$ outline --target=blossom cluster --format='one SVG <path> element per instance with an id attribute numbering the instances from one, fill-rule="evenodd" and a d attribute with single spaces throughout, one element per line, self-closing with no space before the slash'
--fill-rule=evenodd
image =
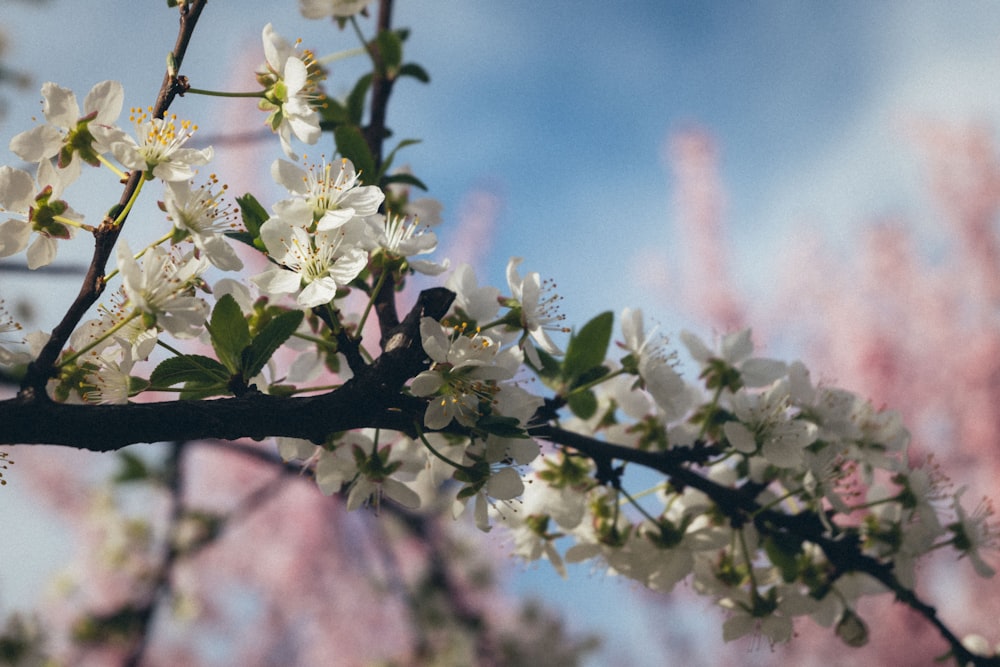
<path id="1" fill-rule="evenodd" d="M 419 319 L 419 336 L 425 364 L 406 378 L 402 391 L 420 413 L 406 434 L 371 428 L 331 434 L 323 443 L 280 437 L 277 450 L 286 461 L 301 460 L 324 494 L 344 493 L 348 509 L 392 501 L 412 510 L 434 506 L 444 496 L 456 517 L 471 506 L 475 524 L 486 532 L 499 522 L 509 530 L 515 554 L 529 561 L 547 559 L 562 574 L 566 563 L 592 561 L 654 590 L 668 592 L 683 580 L 730 612 L 722 632 L 727 640 L 758 631 L 776 643 L 792 638 L 794 618 L 807 616 L 834 630 L 849 646 L 865 643 L 868 630 L 856 610 L 861 596 L 913 588 L 917 559 L 949 545 L 984 578 L 995 574 L 988 557 L 1000 536 L 988 504 L 969 510 L 934 465 L 909 466 L 907 434 L 898 413 L 878 409 L 850 391 L 814 384 L 804 364 L 754 357 L 750 330 L 728 334 L 712 347 L 688 332 L 679 337 L 700 371 L 697 379 L 685 378 L 666 336 L 646 330 L 641 310 L 623 310 L 618 347 L 610 347 L 613 317 L 606 312 L 569 334 L 554 285 L 513 258 L 508 262 L 505 289 L 480 285 L 471 266 L 457 265 L 443 281 L 455 300 L 445 317 Z M 120 179 L 126 169 L 162 186 L 163 237 L 137 253 L 121 238 L 109 276 L 117 288 L 95 317 L 80 324 L 58 359 L 48 390 L 56 400 L 124 404 L 140 393 L 174 391 L 189 399 L 258 391 L 278 396 L 326 391 L 310 382 L 326 368 L 336 388 L 348 379 L 339 356 L 356 344 L 362 364 L 376 356 L 363 346 L 365 318 L 386 290 L 402 289 L 412 273 L 440 276 L 452 266 L 423 257 L 436 250 L 435 214 L 421 220 L 401 214 L 416 204 L 345 157 L 300 164 L 290 139 L 312 144 L 319 138 L 322 69 L 313 54 L 288 43 L 268 23 L 263 32 L 265 64 L 258 72 L 261 107 L 287 158 L 271 163 L 271 176 L 288 194 L 266 210 L 249 196 L 234 209 L 216 176 L 198 174 L 214 157 L 214 149 L 186 146 L 198 128 L 191 123 L 133 108 L 130 133 L 117 125 L 125 94 L 117 82 L 100 82 L 87 95 L 81 110 L 74 93 L 49 82 L 42 87 L 44 124 L 16 136 L 9 147 L 36 170 L 0 167 L 0 206 L 9 217 L 0 226 L 0 258 L 25 252 L 29 269 L 52 263 L 60 243 L 94 229 L 63 197 L 87 167 L 105 167 Z M 13 367 L 36 357 L 47 336 L 21 333 L 15 322 L 0 309 L 0 364 Z M 363 9 L 367 2 L 302 0 L 306 16 L 342 18 Z M 226 277 L 209 287 L 209 270 L 240 271 L 251 258 L 268 267 L 242 283 Z M 662 473 L 653 486 L 636 491 L 627 472 L 635 465 Z M 170 339 L 200 342 L 215 355 L 181 353 Z M 854 545 L 864 567 L 843 562 L 835 545 Z M 118 210 L 99 224 L 121 227 L 128 210 Z"/>

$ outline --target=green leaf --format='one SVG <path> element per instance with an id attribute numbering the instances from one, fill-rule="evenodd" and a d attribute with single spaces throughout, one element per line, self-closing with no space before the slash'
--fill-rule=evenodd
<path id="1" fill-rule="evenodd" d="M 383 178 L 381 182 L 383 186 L 390 184 L 396 184 L 411 185 L 427 192 L 427 186 L 419 179 L 411 174 L 403 173 L 398 173 Z"/>
<path id="2" fill-rule="evenodd" d="M 399 34 L 394 31 L 382 31 L 376 39 L 379 55 L 381 56 L 382 68 L 383 73 L 390 79 L 395 78 L 402 62 L 402 40 Z"/>
<path id="3" fill-rule="evenodd" d="M 363 76 L 359 79 L 350 93 L 346 101 L 346 106 L 348 117 L 348 122 L 356 126 L 360 125 L 363 117 L 365 102 L 365 98 L 372 81 L 373 75 L 369 73 Z"/>
<path id="4" fill-rule="evenodd" d="M 614 318 L 612 311 L 607 311 L 597 316 L 584 325 L 580 331 L 571 337 L 562 367 L 564 379 L 571 382 L 593 368 L 601 365 L 606 357 L 608 346 L 610 342 Z"/>
<path id="5" fill-rule="evenodd" d="M 334 136 L 338 152 L 344 157 L 350 159 L 354 166 L 361 174 L 361 179 L 365 184 L 374 185 L 377 180 L 374 159 L 367 142 L 359 128 L 354 125 L 340 125 L 334 131 Z"/>
<path id="6" fill-rule="evenodd" d="M 128 381 L 128 392 L 131 397 L 146 390 L 151 386 L 150 381 L 144 378 L 133 376 L 129 376 Z"/>
<path id="7" fill-rule="evenodd" d="M 241 366 L 244 370 L 244 377 L 248 380 L 259 373 L 273 354 L 295 331 L 304 318 L 304 312 L 297 310 L 291 310 L 276 316 L 263 327 L 243 354 Z"/>
<path id="8" fill-rule="evenodd" d="M 554 357 L 540 348 L 536 348 L 542 365 L 541 369 L 534 369 L 545 385 L 558 391 L 561 387 L 561 369 L 560 362 Z M 531 366 L 529 361 L 525 359 L 526 364 Z"/>
<path id="9" fill-rule="evenodd" d="M 798 576 L 798 568 L 797 557 L 801 550 L 801 541 L 795 537 L 782 534 L 774 534 L 766 537 L 763 546 L 770 560 L 780 570 L 783 580 L 787 583 L 795 581 Z"/>
<path id="10" fill-rule="evenodd" d="M 120 466 L 119 470 L 111 480 L 115 483 L 127 483 L 147 480 L 150 476 L 150 471 L 144 460 L 140 457 L 128 451 L 119 451 L 118 456 Z"/>
<path id="11" fill-rule="evenodd" d="M 409 76 L 418 80 L 425 84 L 430 82 L 430 77 L 426 70 L 421 66 L 415 63 L 406 63 L 400 67 L 397 76 Z"/>
<path id="12" fill-rule="evenodd" d="M 509 438 L 526 438 L 527 436 L 518 419 L 513 417 L 508 417 L 497 415 L 487 415 L 480 418 L 476 423 L 477 429 L 497 436 Z"/>
<path id="13" fill-rule="evenodd" d="M 325 130 L 330 130 L 337 125 L 351 122 L 350 115 L 347 107 L 342 103 L 332 98 L 326 98 L 323 105 L 318 110 L 321 117 L 321 128 Z"/>
<path id="14" fill-rule="evenodd" d="M 422 140 L 414 139 L 405 139 L 400 141 L 398 145 L 390 152 L 383 162 L 381 168 L 380 176 L 384 175 L 391 167 L 397 153 L 401 149 L 408 146 L 420 143 Z"/>
<path id="15" fill-rule="evenodd" d="M 225 384 L 214 382 L 188 381 L 185 385 L 179 396 L 181 400 L 198 400 L 214 396 L 231 395 L 232 393 Z"/>
<path id="16" fill-rule="evenodd" d="M 219 299 L 212 313 L 209 325 L 209 329 L 212 345 L 220 362 L 228 369 L 231 374 L 238 374 L 241 370 L 241 356 L 243 351 L 251 342 L 250 330 L 242 311 L 234 298 L 229 293 Z"/>
<path id="17" fill-rule="evenodd" d="M 575 377 L 570 385 L 570 389 L 591 383 L 608 374 L 610 371 L 607 367 L 603 366 L 593 366 L 581 374 Z"/>
<path id="18" fill-rule="evenodd" d="M 255 242 L 255 239 L 250 232 L 242 231 L 228 231 L 223 233 L 226 237 L 236 241 L 258 249 Z"/>
<path id="19" fill-rule="evenodd" d="M 590 418 L 597 412 L 598 404 L 595 394 L 590 390 L 581 391 L 569 394 L 567 402 L 568 406 L 573 413 L 578 417 L 585 420 Z"/>
<path id="20" fill-rule="evenodd" d="M 270 216 L 264 208 L 252 194 L 246 193 L 241 197 L 237 197 L 236 201 L 240 208 L 242 220 L 250 236 L 251 240 L 248 244 L 253 246 L 262 251 L 266 251 L 266 248 L 260 238 L 260 228 L 262 224 L 268 220 Z"/>
<path id="21" fill-rule="evenodd" d="M 219 362 L 214 359 L 200 355 L 184 355 L 163 360 L 150 375 L 150 381 L 154 386 L 162 388 L 169 387 L 182 382 L 193 382 L 212 383 L 224 387 L 230 376 L 229 371 Z"/>

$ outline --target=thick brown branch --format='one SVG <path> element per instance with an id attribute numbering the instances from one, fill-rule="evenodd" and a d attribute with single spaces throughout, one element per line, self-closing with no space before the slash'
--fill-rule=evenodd
<path id="1" fill-rule="evenodd" d="M 408 315 L 391 333 L 386 351 L 373 363 L 337 390 L 319 396 L 287 398 L 252 393 L 236 398 L 113 405 L 70 405 L 20 396 L 0 403 L 0 444 L 47 444 L 64 445 L 97 451 L 112 451 L 134 443 L 192 440 L 211 438 L 229 440 L 244 438 L 261 439 L 272 436 L 298 437 L 321 442 L 334 432 L 366 427 L 380 428 L 412 433 L 414 423 L 422 419 L 425 401 L 401 394 L 404 383 L 425 368 L 428 362 L 421 343 L 419 324 L 422 317 L 442 318 L 450 307 L 455 294 L 444 288 L 434 288 L 423 291 Z"/>

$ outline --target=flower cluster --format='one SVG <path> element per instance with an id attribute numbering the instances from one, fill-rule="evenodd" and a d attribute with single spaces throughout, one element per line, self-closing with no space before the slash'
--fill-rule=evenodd
<path id="1" fill-rule="evenodd" d="M 133 108 L 133 135 L 115 125 L 125 97 L 119 83 L 105 81 L 92 88 L 81 109 L 73 92 L 47 82 L 42 89 L 45 124 L 15 136 L 10 149 L 36 166 L 33 172 L 0 166 L 0 258 L 24 252 L 30 269 L 52 263 L 59 244 L 79 230 L 95 232 L 63 197 L 86 165 L 133 170 L 136 197 L 148 181 L 161 181 L 164 236 L 135 254 L 123 237 L 116 242 L 115 268 L 97 282 L 119 281 L 110 301 L 70 335 L 41 382 L 56 400 L 123 404 L 140 392 L 178 391 L 183 399 L 266 392 L 274 397 L 342 389 L 354 372 L 383 422 L 308 440 L 281 437 L 277 448 L 284 460 L 301 459 L 323 494 L 344 493 L 348 510 L 394 502 L 416 512 L 443 496 L 456 517 L 469 509 L 481 531 L 505 524 L 516 554 L 529 561 L 545 559 L 564 575 L 567 563 L 591 561 L 656 591 L 668 592 L 683 580 L 726 610 L 725 640 L 759 632 L 773 642 L 788 641 L 800 616 L 830 627 L 850 646 L 865 643 L 868 628 L 857 612 L 860 597 L 889 591 L 901 598 L 912 589 L 917 561 L 930 552 L 950 546 L 982 578 L 995 575 L 991 554 L 1000 544 L 1000 532 L 987 501 L 970 511 L 935 467 L 910 467 L 907 432 L 898 413 L 877 409 L 854 393 L 813 383 L 805 366 L 755 356 L 750 330 L 729 333 L 712 346 L 686 331 L 679 337 L 699 370 L 695 379 L 683 375 L 669 338 L 646 328 L 642 310 L 623 310 L 617 347 L 611 346 L 614 314 L 602 313 L 576 331 L 566 325 L 555 284 L 509 259 L 505 289 L 480 285 L 471 267 L 459 264 L 443 281 L 455 299 L 433 317 L 417 308 L 401 323 L 392 300 L 413 273 L 441 276 L 451 265 L 424 258 L 436 249 L 440 206 L 391 189 L 420 181 L 361 150 L 335 160 L 301 165 L 277 158 L 270 174 L 288 193 L 267 210 L 248 194 L 234 210 L 214 174 L 195 187 L 198 169 L 213 160 L 214 149 L 187 147 L 197 128 L 193 123 Z M 320 137 L 319 86 L 325 74 L 313 54 L 288 43 L 268 24 L 263 31 L 266 64 L 257 72 L 261 102 L 286 157 L 296 160 L 290 137 L 313 145 Z M 36 358 L 46 336 L 27 334 L 0 308 L 0 366 L 16 366 Z M 305 17 L 346 19 L 369 4 L 361 0 L 301 0 Z M 206 271 L 243 269 L 234 238 L 265 267 L 246 284 L 224 279 L 209 290 Z M 385 376 L 364 328 L 371 311 L 379 313 L 384 359 L 408 358 Z M 103 218 L 104 231 L 121 228 L 135 198 Z M 634 490 L 633 467 L 644 467 L 660 475 L 646 489 Z M 205 354 L 184 354 L 166 338 L 203 342 Z M 402 36 L 382 33 L 386 59 Z M 326 371 L 337 374 L 325 388 L 307 384 Z M 143 363 L 157 361 L 155 369 L 143 376 Z"/>

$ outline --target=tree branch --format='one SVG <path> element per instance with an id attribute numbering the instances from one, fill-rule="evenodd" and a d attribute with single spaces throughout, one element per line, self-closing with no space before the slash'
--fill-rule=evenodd
<path id="1" fill-rule="evenodd" d="M 915 592 L 905 587 L 894 574 L 893 565 L 863 553 L 860 541 L 853 535 L 846 532 L 831 536 L 817 514 L 807 511 L 791 514 L 765 508 L 756 501 L 756 496 L 762 489 L 747 493 L 742 489 L 723 486 L 691 470 L 685 455 L 678 456 L 670 451 L 645 451 L 613 444 L 547 425 L 529 428 L 531 434 L 559 445 L 570 447 L 592 459 L 600 471 L 612 469 L 613 460 L 635 463 L 662 473 L 678 488 L 689 487 L 699 490 L 711 499 L 735 526 L 751 522 L 762 535 L 787 535 L 816 544 L 840 575 L 855 571 L 868 574 L 894 593 L 896 599 L 920 614 L 934 627 L 950 646 L 952 655 L 960 665 L 974 665 L 978 667 L 1000 667 L 1000 657 L 987 658 L 973 654 L 962 645 L 961 641 L 939 618 L 935 608 L 921 600 Z"/>
<path id="2" fill-rule="evenodd" d="M 245 438 L 261 439 L 273 436 L 298 437 L 322 443 L 331 433 L 365 427 L 389 429 L 413 434 L 413 425 L 421 419 L 426 401 L 399 393 L 405 382 L 425 368 L 428 362 L 421 343 L 419 324 L 422 317 L 442 318 L 450 307 L 455 295 L 445 288 L 432 288 L 422 292 L 407 317 L 390 334 L 386 350 L 377 360 L 338 389 L 321 395 L 305 397 L 279 397 L 251 392 L 241 397 L 191 401 L 173 401 L 119 405 L 70 405 L 20 396 L 0 403 L 0 444 L 46 444 L 63 445 L 96 451 L 114 451 L 130 444 L 212 438 L 230 440 Z"/>
<path id="3" fill-rule="evenodd" d="M 47 400 L 45 389 L 47 381 L 53 375 L 56 362 L 66 343 L 84 315 L 102 294 L 105 286 L 105 270 L 127 217 L 127 212 L 116 225 L 111 216 L 106 216 L 95 232 L 95 247 L 91 262 L 78 294 L 36 359 L 30 363 L 22 383 L 21 397 L 30 400 Z M 167 70 L 153 109 L 153 117 L 163 118 L 172 101 L 181 90 L 176 72 L 183 60 L 192 34 L 207 0 L 190 0 L 180 6 L 180 27 L 174 49 L 171 54 L 175 66 L 173 71 Z M 117 208 L 124 208 L 133 196 L 143 177 L 143 171 L 137 170 L 129 174 Z"/>

